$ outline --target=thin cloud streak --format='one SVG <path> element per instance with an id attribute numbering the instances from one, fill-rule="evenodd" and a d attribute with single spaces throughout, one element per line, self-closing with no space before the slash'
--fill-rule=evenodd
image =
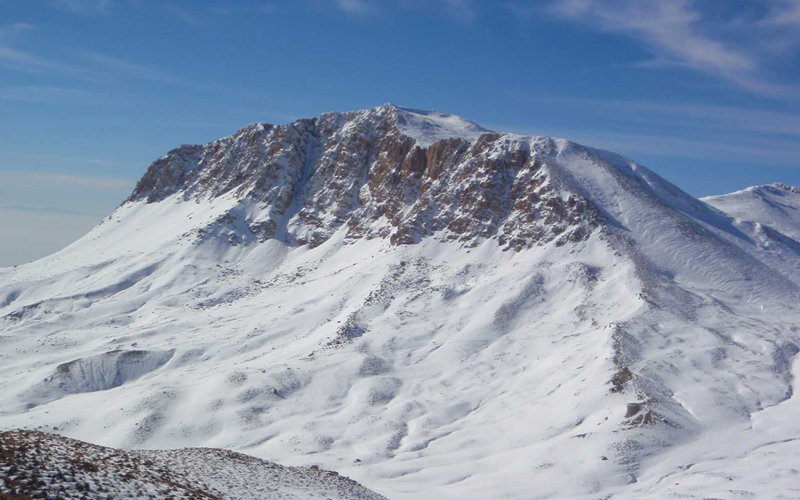
<path id="1" fill-rule="evenodd" d="M 33 29 L 33 25 L 29 23 L 19 22 L 4 26 L 0 26 L 0 40 L 7 37 L 13 36 L 20 33 Z"/>
<path id="2" fill-rule="evenodd" d="M 205 20 L 191 12 L 173 5 L 174 6 L 168 6 L 167 10 L 173 15 L 177 17 L 186 24 L 192 26 L 200 26 L 205 24 Z"/>
<path id="3" fill-rule="evenodd" d="M 96 82 L 108 78 L 108 75 L 79 65 L 59 62 L 43 58 L 28 52 L 0 44 L 0 66 L 4 67 L 8 69 L 25 73 L 42 74 L 54 74 L 75 80 L 89 82 Z"/>
<path id="4" fill-rule="evenodd" d="M 111 0 L 51 0 L 50 5 L 56 9 L 77 14 L 103 14 L 107 13 L 111 10 L 112 2 Z"/>
<path id="5" fill-rule="evenodd" d="M 763 22 L 765 25 L 780 26 L 789 26 L 800 25 L 800 0 L 779 0 L 776 6 L 773 6 L 769 15 Z"/>
<path id="6" fill-rule="evenodd" d="M 107 169 L 122 169 L 143 167 L 140 162 L 126 161 L 116 159 L 92 157 L 82 157 L 65 155 L 61 155 L 7 151 L 0 151 L 0 160 L 4 161 L 8 164 L 13 163 L 20 163 L 27 166 L 24 170 L 31 170 L 35 162 L 42 164 L 52 164 L 85 165 L 100 167 Z M 16 172 L 16 174 L 27 175 L 23 172 Z M 0 176 L 4 171 L 0 170 Z M 4 173 L 12 173 L 8 171 Z"/>
<path id="7" fill-rule="evenodd" d="M 202 7 L 195 10 L 189 10 L 173 5 L 168 5 L 164 7 L 164 11 L 176 17 L 188 26 L 197 28 L 206 26 L 213 23 L 221 17 L 228 17 L 238 15 L 270 15 L 275 13 L 278 9 L 278 5 L 274 3 L 263 3 L 256 5 L 239 5 L 229 4 L 216 6 L 212 8 Z"/>
<path id="8" fill-rule="evenodd" d="M 81 62 L 69 64 L 51 61 L 23 51 L 0 45 L 0 65 L 19 71 L 31 73 L 52 73 L 85 82 L 106 84 L 110 81 L 121 79 L 133 79 L 186 88 L 202 92 L 213 92 L 253 100 L 264 100 L 266 96 L 260 93 L 227 85 L 217 85 L 184 79 L 162 70 L 100 53 L 83 50 L 71 52 Z M 16 100 L 24 100 L 23 96 L 18 96 Z M 35 100 L 33 96 L 29 95 L 28 99 Z"/>
<path id="9" fill-rule="evenodd" d="M 699 139 L 643 134 L 609 133 L 599 133 L 588 131 L 574 131 L 573 136 L 579 141 L 598 147 L 628 154 L 636 154 L 668 157 L 755 163 L 797 167 L 800 156 L 800 146 L 795 143 L 787 141 L 754 141 L 747 145 L 735 143 L 710 141 Z"/>
<path id="10" fill-rule="evenodd" d="M 13 70 L 28 73 L 55 73 L 73 78 L 88 80 L 96 79 L 100 76 L 97 72 L 62 62 L 40 57 L 32 53 L 11 46 L 6 39 L 12 38 L 21 33 L 31 30 L 34 26 L 28 23 L 15 23 L 10 25 L 0 27 L 0 66 Z"/>
<path id="11" fill-rule="evenodd" d="M 180 85 L 185 83 L 183 80 L 167 72 L 150 67 L 103 54 L 89 51 L 82 50 L 74 52 L 78 57 L 92 64 L 99 66 L 111 74 L 120 75 L 133 78 L 140 80 L 150 81 L 174 85 Z"/>
<path id="12" fill-rule="evenodd" d="M 126 189 L 132 187 L 133 181 L 126 179 L 102 177 L 82 176 L 78 176 L 66 174 L 42 173 L 32 173 L 28 176 L 34 180 L 48 183 L 72 185 L 81 186 L 104 189 Z"/>
<path id="13" fill-rule="evenodd" d="M 539 135 L 544 134 L 554 137 L 562 137 L 577 143 L 626 155 L 631 155 L 635 161 L 635 155 L 702 160 L 720 160 L 738 163 L 746 163 L 792 167 L 800 166 L 800 145 L 797 141 L 781 140 L 751 140 L 745 144 L 732 142 L 698 139 L 692 139 L 667 135 L 603 132 L 585 129 L 538 130 L 533 132 L 529 129 L 521 129 L 516 127 L 487 124 L 490 129 L 508 131 L 525 135 Z"/>
<path id="14" fill-rule="evenodd" d="M 759 54 L 751 48 L 752 43 L 736 43 L 710 35 L 715 27 L 696 6 L 696 2 L 685 0 L 556 0 L 552 5 L 552 11 L 561 18 L 583 22 L 605 31 L 624 34 L 643 41 L 655 55 L 657 65 L 670 64 L 684 65 L 713 76 L 727 80 L 750 92 L 767 97 L 796 100 L 800 94 L 800 87 L 777 84 L 765 78 Z M 786 0 L 770 0 L 774 3 Z"/>
<path id="15" fill-rule="evenodd" d="M 704 104 L 646 101 L 600 100 L 553 96 L 539 96 L 516 92 L 509 92 L 514 98 L 533 103 L 557 103 L 567 109 L 571 107 L 583 109 L 589 107 L 601 112 L 607 112 L 609 116 L 624 123 L 645 123 L 653 125 L 679 125 L 691 128 L 701 127 L 705 130 L 750 132 L 755 133 L 800 138 L 800 114 L 755 108 L 750 108 Z"/>
<path id="16" fill-rule="evenodd" d="M 59 71 L 63 71 L 70 68 L 63 65 L 37 57 L 27 52 L 19 50 L 6 46 L 0 45 L 0 61 L 4 61 L 12 64 L 25 71 L 32 71 L 37 72 L 45 70 Z"/>
<path id="17" fill-rule="evenodd" d="M 102 100 L 92 93 L 77 89 L 54 87 L 18 86 L 0 86 L 0 100 L 32 103 L 62 105 L 82 105 L 99 104 Z"/>
<path id="18" fill-rule="evenodd" d="M 40 213 L 53 213 L 69 215 L 90 216 L 103 216 L 106 214 L 88 212 L 51 206 L 45 206 L 47 207 L 25 205 L 13 204 L 8 204 L 4 205 L 0 205 L 0 210 L 18 211 Z"/>
<path id="19" fill-rule="evenodd" d="M 403 0 L 395 4 L 407 8 L 415 9 L 432 7 L 438 9 L 443 9 L 454 19 L 461 22 L 470 23 L 476 19 L 477 15 L 476 9 L 473 0 Z M 383 5 L 396 5 L 387 1 L 375 0 L 333 0 L 336 7 L 340 10 L 348 14 L 359 16 L 366 16 L 380 12 Z"/>
<path id="20" fill-rule="evenodd" d="M 464 22 L 470 23 L 474 21 L 477 15 L 475 8 L 471 0 L 439 0 L 439 2 L 443 3 L 452 16 Z"/>
<path id="21" fill-rule="evenodd" d="M 363 0 L 336 0 L 336 4 L 339 9 L 347 13 L 362 15 L 375 11 L 376 7 L 370 2 Z"/>
<path id="22" fill-rule="evenodd" d="M 227 5 L 214 8 L 213 13 L 219 15 L 227 16 L 245 13 L 253 13 L 267 15 L 275 13 L 278 9 L 278 5 L 273 3 L 267 3 L 255 7 L 249 6 L 239 6 Z"/>

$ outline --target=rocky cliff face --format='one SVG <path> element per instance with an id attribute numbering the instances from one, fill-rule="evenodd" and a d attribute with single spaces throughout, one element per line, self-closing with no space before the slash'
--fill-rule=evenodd
<path id="1" fill-rule="evenodd" d="M 177 193 L 189 200 L 230 195 L 257 202 L 269 208 L 265 215 L 245 221 L 251 232 L 260 239 L 277 238 L 300 245 L 319 246 L 342 226 L 346 226 L 348 239 L 386 237 L 394 244 L 411 244 L 428 235 L 472 245 L 485 238 L 497 238 L 504 247 L 518 249 L 556 240 L 559 244 L 586 239 L 603 217 L 583 196 L 555 187 L 547 170 L 557 147 L 550 138 L 528 138 L 492 133 L 467 122 L 456 130 L 437 134 L 435 129 L 452 127 L 454 118 L 443 125 L 423 114 L 391 105 L 349 113 L 332 113 L 282 126 L 256 124 L 245 127 L 233 135 L 203 146 L 180 146 L 152 164 L 128 201 L 158 202 Z"/>

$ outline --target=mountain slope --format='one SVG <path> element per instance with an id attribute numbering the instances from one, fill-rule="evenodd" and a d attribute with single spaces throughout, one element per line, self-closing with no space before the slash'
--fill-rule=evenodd
<path id="1" fill-rule="evenodd" d="M 282 126 L 255 124 L 208 145 L 179 147 L 153 163 L 128 200 L 86 237 L 53 256 L 0 274 L 0 427 L 38 427 L 99 444 L 134 448 L 204 446 L 226 448 L 291 465 L 317 464 L 346 474 L 390 498 L 531 498 L 594 498 L 607 495 L 664 498 L 687 463 L 734 467 L 736 455 L 708 458 L 700 445 L 741 433 L 743 446 L 757 448 L 774 440 L 773 430 L 751 427 L 762 415 L 778 415 L 785 440 L 800 434 L 783 409 L 794 405 L 794 360 L 800 343 L 797 320 L 800 249 L 794 240 L 765 225 L 736 218 L 689 196 L 645 168 L 623 157 L 558 139 L 497 134 L 454 116 L 388 106 L 348 113 L 332 113 Z M 708 481 L 696 498 L 728 496 L 723 486 Z M 753 482 L 752 493 L 768 496 L 782 485 Z M 742 483 L 768 469 L 749 466 Z M 675 457 L 674 470 L 665 470 L 665 457 Z"/>

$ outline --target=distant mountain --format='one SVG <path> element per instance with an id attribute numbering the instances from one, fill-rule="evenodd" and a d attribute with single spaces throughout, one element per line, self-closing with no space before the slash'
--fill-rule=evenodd
<path id="1" fill-rule="evenodd" d="M 27 265 L 0 270 L 0 428 L 36 428 L 107 446 L 130 448 L 212 447 L 229 449 L 289 465 L 316 465 L 341 472 L 391 499 L 448 498 L 670 498 L 791 497 L 796 492 L 800 433 L 796 392 L 800 282 L 800 245 L 787 228 L 800 226 L 790 210 L 780 222 L 765 211 L 755 220 L 720 203 L 699 201 L 630 159 L 560 139 L 496 133 L 452 115 L 386 105 L 356 112 L 331 113 L 281 126 L 255 124 L 207 145 L 178 147 L 152 164 L 129 199 L 89 234 L 61 252 Z"/>
<path id="2" fill-rule="evenodd" d="M 752 187 L 726 195 L 706 197 L 703 201 L 739 219 L 752 221 L 769 226 L 800 242 L 800 188 L 778 183 L 768 185 Z"/>
<path id="3" fill-rule="evenodd" d="M 321 470 L 317 467 L 303 468 L 285 467 L 248 456 L 224 450 L 204 449 L 186 449 L 163 451 L 127 451 L 97 446 L 51 434 L 32 431 L 0 432 L 0 471 L 0 495 L 4 498 L 56 498 L 60 499 L 105 498 L 131 499 L 136 498 L 182 498 L 232 500 L 260 498 L 271 499 L 382 500 L 386 499 L 335 473 Z"/>

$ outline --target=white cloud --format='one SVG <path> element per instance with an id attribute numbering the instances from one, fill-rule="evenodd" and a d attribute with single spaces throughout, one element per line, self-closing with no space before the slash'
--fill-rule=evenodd
<path id="1" fill-rule="evenodd" d="M 364 0 L 336 0 L 336 5 L 342 10 L 349 13 L 360 14 L 365 14 L 375 9 L 374 5 Z"/>
<path id="2" fill-rule="evenodd" d="M 472 0 L 438 0 L 446 6 L 451 15 L 460 20 L 467 22 L 472 22 L 476 16 L 476 12 Z"/>
<path id="3" fill-rule="evenodd" d="M 51 5 L 60 10 L 81 14 L 106 13 L 111 9 L 112 1 L 110 0 L 52 0 Z"/>
<path id="4" fill-rule="evenodd" d="M 774 83 L 765 76 L 761 61 L 762 54 L 757 50 L 755 41 L 745 35 L 737 40 L 719 35 L 725 28 L 724 21 L 713 19 L 699 8 L 700 2 L 686 0 L 555 0 L 553 11 L 564 18 L 586 22 L 606 31 L 620 33 L 642 40 L 656 56 L 655 65 L 682 65 L 729 81 L 750 92 L 771 97 L 797 99 L 799 88 Z M 767 0 L 775 5 L 785 4 L 787 0 Z M 752 26 L 757 26 L 759 20 L 750 20 Z M 800 5 L 796 0 L 791 0 L 794 6 Z"/>

